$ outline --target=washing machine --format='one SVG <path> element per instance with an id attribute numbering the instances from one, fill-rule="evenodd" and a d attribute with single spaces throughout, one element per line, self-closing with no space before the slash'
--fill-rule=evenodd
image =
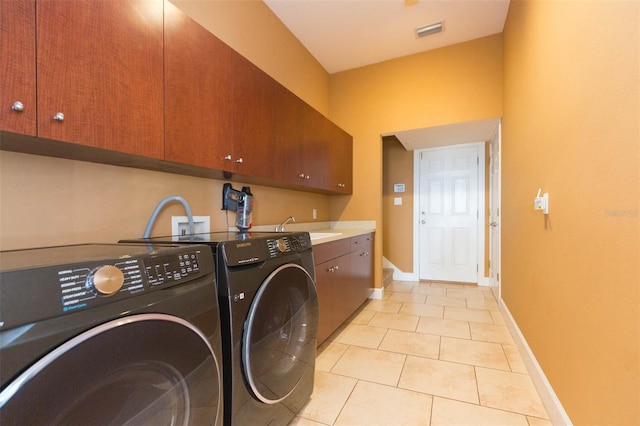
<path id="1" fill-rule="evenodd" d="M 223 425 L 223 391 L 220 316 L 211 250 L 208 246 L 178 246 L 86 244 L 0 252 L 0 425 L 69 425 L 74 424 L 113 425 Z"/>
<path id="2" fill-rule="evenodd" d="M 225 425 L 241 426 L 248 425 L 287 425 L 308 401 L 313 390 L 318 322 L 318 308 L 313 257 L 309 234 L 305 232 L 285 233 L 243 233 L 223 232 L 181 236 L 155 237 L 144 241 L 158 243 L 206 244 L 212 247 L 215 259 L 220 310 L 222 317 L 223 367 L 225 398 L 224 407 Z"/>

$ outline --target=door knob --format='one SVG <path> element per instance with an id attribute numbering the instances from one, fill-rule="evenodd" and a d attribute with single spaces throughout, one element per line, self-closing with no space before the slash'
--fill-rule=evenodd
<path id="1" fill-rule="evenodd" d="M 497 225 L 497 222 L 491 222 L 490 225 L 492 227 L 497 227 L 498 223 Z"/>
<path id="2" fill-rule="evenodd" d="M 426 224 L 426 221 L 425 220 L 421 220 L 421 224 Z"/>

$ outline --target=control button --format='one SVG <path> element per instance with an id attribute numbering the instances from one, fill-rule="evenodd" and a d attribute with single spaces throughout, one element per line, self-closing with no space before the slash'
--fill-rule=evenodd
<path id="1" fill-rule="evenodd" d="M 118 267 L 110 265 L 106 265 L 95 269 L 87 278 L 87 284 L 89 288 L 94 289 L 100 294 L 109 296 L 118 292 L 124 283 L 124 276 L 122 272 Z"/>

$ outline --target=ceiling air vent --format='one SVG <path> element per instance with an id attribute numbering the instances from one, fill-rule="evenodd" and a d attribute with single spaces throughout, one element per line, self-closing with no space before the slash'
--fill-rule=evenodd
<path id="1" fill-rule="evenodd" d="M 416 34 L 417 38 L 419 38 L 427 36 L 433 34 L 438 33 L 443 31 L 443 22 L 439 22 L 433 24 L 427 25 L 416 29 Z"/>

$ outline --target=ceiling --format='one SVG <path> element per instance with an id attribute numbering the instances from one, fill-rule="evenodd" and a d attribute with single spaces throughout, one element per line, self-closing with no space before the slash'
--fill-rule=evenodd
<path id="1" fill-rule="evenodd" d="M 330 74 L 470 40 L 502 32 L 510 0 L 264 0 L 267 5 L 283 23 Z M 415 29 L 437 22 L 443 22 L 443 32 L 417 39 Z"/>
<path id="2" fill-rule="evenodd" d="M 468 143 L 489 141 L 498 130 L 499 118 L 492 118 L 490 119 L 480 120 L 425 128 L 399 131 L 383 135 L 382 136 L 389 136 L 394 135 L 408 151 L 414 150 Z"/>
<path id="3" fill-rule="evenodd" d="M 267 5 L 283 23 L 330 74 L 496 34 L 503 31 L 510 0 L 264 0 Z M 484 120 L 419 129 L 402 130 L 387 135 L 395 135 L 407 150 L 411 150 L 473 142 L 488 141 L 497 128 L 499 119 Z M 443 32 L 420 38 L 416 37 L 416 29 L 437 22 L 443 22 Z"/>

